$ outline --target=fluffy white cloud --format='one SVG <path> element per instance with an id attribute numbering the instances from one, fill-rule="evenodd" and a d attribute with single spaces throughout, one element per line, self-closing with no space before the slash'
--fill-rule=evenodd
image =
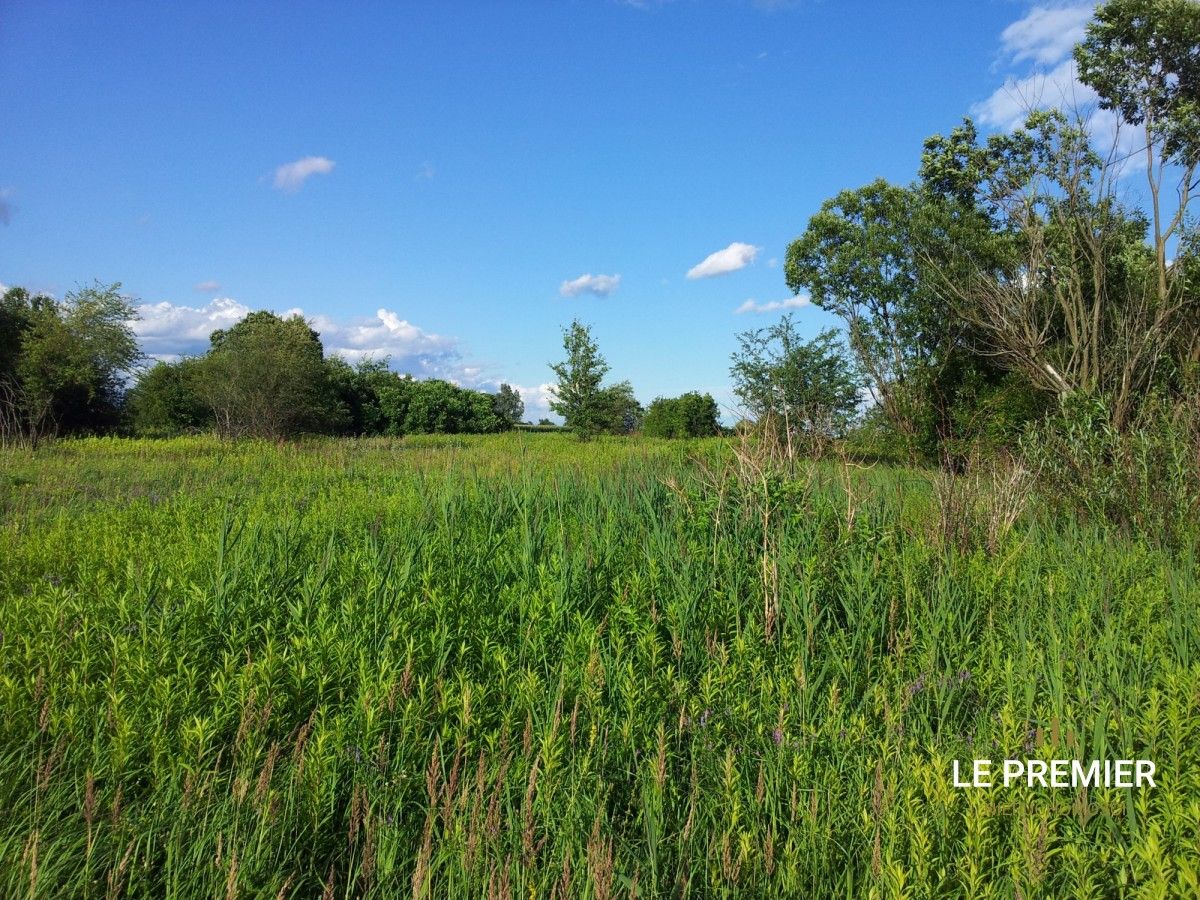
<path id="1" fill-rule="evenodd" d="M 1062 6 L 1034 6 L 1025 17 L 1009 25 L 1001 34 L 1003 50 L 1015 62 L 1030 60 L 1039 65 L 1053 65 L 1069 56 L 1074 46 L 1083 39 L 1086 25 L 1092 15 L 1094 3 L 1085 3 Z"/>
<path id="2" fill-rule="evenodd" d="M 1003 130 L 1011 130 L 1023 124 L 1030 112 L 1039 108 L 1058 107 L 1068 111 L 1093 106 L 1098 98 L 1093 90 L 1079 81 L 1074 61 L 1067 59 L 1047 72 L 1034 72 L 1022 77 L 1009 76 L 1004 84 L 985 100 L 974 105 L 971 111 L 984 124 Z"/>
<path id="3" fill-rule="evenodd" d="M 214 293 L 220 291 L 221 287 L 220 283 L 215 280 L 204 280 L 195 285 L 195 291 L 203 293 Z"/>
<path id="4" fill-rule="evenodd" d="M 594 275 L 587 273 L 573 279 L 562 282 L 559 289 L 560 297 L 576 297 L 583 293 L 587 293 L 597 296 L 608 296 L 615 292 L 619 286 L 621 278 L 620 274 L 612 275 Z"/>
<path id="5" fill-rule="evenodd" d="M 353 363 L 367 357 L 379 359 L 390 357 L 393 369 L 422 377 L 438 377 L 473 386 L 480 380 L 481 369 L 461 364 L 459 349 L 454 339 L 427 332 L 387 309 L 379 309 L 374 317 L 343 321 L 322 315 L 309 317 L 313 326 L 320 334 L 326 353 L 340 356 Z M 216 298 L 199 308 L 165 302 L 136 306 L 138 318 L 132 325 L 144 352 L 154 358 L 172 360 L 205 352 L 209 346 L 211 333 L 217 329 L 230 327 L 251 312 L 251 308 L 230 297 Z M 296 308 L 283 311 L 282 316 L 304 315 L 303 309 Z"/>
<path id="6" fill-rule="evenodd" d="M 1001 37 L 1003 53 L 1011 63 L 1029 63 L 1022 72 L 1008 74 L 1004 83 L 986 99 L 972 106 L 971 113 L 982 123 L 999 130 L 1010 131 L 1021 126 L 1032 110 L 1056 107 L 1071 115 L 1079 114 L 1086 117 L 1087 126 L 1098 149 L 1105 155 L 1111 147 L 1115 151 L 1114 158 L 1122 160 L 1126 172 L 1139 170 L 1145 162 L 1135 151 L 1141 146 L 1138 130 L 1122 122 L 1115 112 L 1098 109 L 1098 94 L 1080 81 L 1070 50 L 1083 36 L 1094 7 L 1089 4 L 1074 4 L 1069 6 L 1035 7 L 1024 17 L 1006 28 Z"/>
<path id="7" fill-rule="evenodd" d="M 353 363 L 368 357 L 379 359 L 390 356 L 393 369 L 422 377 L 446 378 L 457 383 L 474 384 L 481 373 L 478 368 L 462 365 L 456 340 L 426 331 L 404 319 L 391 310 L 379 308 L 374 317 L 341 322 L 324 315 L 311 316 L 313 327 L 320 333 L 327 354 L 336 354 Z"/>
<path id="8" fill-rule="evenodd" d="M 298 191 L 307 179 L 316 174 L 326 174 L 332 171 L 335 166 L 334 161 L 322 156 L 309 156 L 280 166 L 275 170 L 273 178 L 274 185 L 277 189 L 291 193 Z"/>
<path id="9" fill-rule="evenodd" d="M 811 304 L 810 299 L 806 296 L 796 296 L 780 301 L 759 302 L 749 298 L 734 311 L 738 314 L 744 314 L 748 313 L 761 314 L 782 310 L 802 308 Z"/>
<path id="10" fill-rule="evenodd" d="M 711 254 L 685 274 L 688 279 L 696 279 L 721 275 L 744 268 L 755 260 L 761 248 L 743 242 L 733 242 L 727 247 Z"/>
<path id="11" fill-rule="evenodd" d="M 144 352 L 150 356 L 161 359 L 176 359 L 180 356 L 201 353 L 207 349 L 212 331 L 233 325 L 251 311 L 249 307 L 231 298 L 226 297 L 214 299 L 200 308 L 172 304 L 166 301 L 138 306 L 135 310 L 139 317 L 131 324 Z"/>

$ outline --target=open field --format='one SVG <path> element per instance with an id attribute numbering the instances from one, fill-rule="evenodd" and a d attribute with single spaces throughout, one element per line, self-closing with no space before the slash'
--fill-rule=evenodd
<path id="1" fill-rule="evenodd" d="M 0 451 L 0 894 L 4 896 L 328 896 L 531 897 L 844 895 L 1005 897 L 1200 894 L 1200 592 L 1194 548 L 1168 551 L 1079 522 L 1048 519 L 1036 502 L 1003 540 L 951 546 L 938 539 L 936 499 L 927 472 L 843 469 L 832 463 L 758 481 L 735 477 L 729 444 L 515 435 L 230 445 L 212 439 L 67 441 L 37 453 Z M 1153 759 L 1158 769 L 1155 789 L 954 789 L 950 761 L 979 758 Z"/>

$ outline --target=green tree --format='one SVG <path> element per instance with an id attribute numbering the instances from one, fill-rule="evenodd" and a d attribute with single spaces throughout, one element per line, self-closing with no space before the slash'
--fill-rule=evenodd
<path id="1" fill-rule="evenodd" d="M 382 385 L 378 390 L 380 412 L 382 417 L 384 433 L 394 436 L 400 436 L 406 433 L 405 426 L 407 420 L 409 404 L 415 389 L 416 382 L 410 375 L 397 375 L 394 379 Z"/>
<path id="2" fill-rule="evenodd" d="M 120 284 L 106 285 L 97 284 L 71 292 L 61 301 L 15 289 L 7 292 L 0 306 L 0 323 L 5 326 L 0 343 L 0 413 L 6 438 L 21 436 L 31 440 L 48 431 L 84 432 L 108 430 L 117 424 L 127 375 L 142 357 L 130 324 L 136 318 L 130 299 L 120 293 Z"/>
<path id="3" fill-rule="evenodd" d="M 228 437 L 253 436 L 278 439 L 303 431 L 325 431 L 330 429 L 330 413 L 335 405 L 319 335 L 299 315 L 284 319 L 268 311 L 254 311 L 229 329 L 212 332 L 211 347 L 198 366 L 196 382 L 198 392 L 213 413 L 218 432 Z"/>
<path id="4" fill-rule="evenodd" d="M 601 430 L 606 433 L 626 435 L 637 431 L 640 427 L 644 410 L 636 398 L 631 384 L 628 380 L 604 387 L 599 393 L 598 403 L 601 414 Z"/>
<path id="5" fill-rule="evenodd" d="M 648 407 L 642 423 L 643 434 L 654 437 L 679 438 L 712 436 L 720 433 L 719 410 L 715 400 L 708 393 L 689 392 L 675 398 L 656 398 Z"/>
<path id="6" fill-rule="evenodd" d="M 201 361 L 197 359 L 185 359 L 177 362 L 160 361 L 142 373 L 126 398 L 126 411 L 134 433 L 142 436 L 165 437 L 212 425 L 211 413 L 196 390 L 196 373 Z"/>
<path id="7" fill-rule="evenodd" d="M 53 299 L 43 295 L 31 296 L 24 288 L 14 287 L 7 290 L 0 298 L 0 381 L 16 380 L 18 361 L 26 336 L 32 325 L 35 318 L 42 307 L 53 304 Z"/>
<path id="8" fill-rule="evenodd" d="M 462 388 L 442 379 L 416 380 L 407 376 L 396 378 L 380 390 L 380 406 L 386 422 L 386 433 L 394 435 L 417 434 L 451 434 L 492 433 L 509 427 L 495 412 L 491 394 Z"/>
<path id="9" fill-rule="evenodd" d="M 1189 287 L 1188 265 L 1180 265 L 1180 254 L 1195 250 L 1195 229 L 1188 230 L 1189 207 L 1196 194 L 1200 147 L 1200 4 L 1194 0 L 1110 0 L 1097 8 L 1083 42 L 1073 51 L 1081 80 L 1098 92 L 1101 108 L 1116 111 L 1125 122 L 1142 130 L 1151 247 L 1154 258 L 1156 305 L 1168 315 L 1182 308 L 1186 322 L 1185 332 L 1175 343 L 1184 349 L 1185 364 L 1200 365 L 1200 299 Z M 1175 261 L 1170 260 L 1172 242 L 1176 243 Z"/>
<path id="10" fill-rule="evenodd" d="M 919 190 L 877 180 L 861 188 L 844 191 L 824 203 L 810 221 L 804 233 L 788 247 L 785 265 L 786 283 L 794 293 L 808 292 L 814 304 L 844 319 L 850 344 L 873 395 L 891 422 L 911 443 L 916 441 L 930 403 L 929 386 L 958 337 L 922 275 L 920 249 L 924 233 L 935 225 L 927 197 Z"/>
<path id="11" fill-rule="evenodd" d="M 520 422 L 524 416 L 525 408 L 524 403 L 519 392 L 510 385 L 503 383 L 499 386 L 498 392 L 492 397 L 493 410 L 496 416 L 504 423 L 506 428 L 510 428 Z"/>
<path id="12" fill-rule="evenodd" d="M 602 384 L 609 367 L 593 339 L 589 328 L 576 319 L 563 333 L 563 342 L 566 358 L 561 362 L 549 365 L 557 379 L 549 409 L 563 417 L 565 424 L 581 437 L 590 437 L 610 427 L 613 420 L 612 397 L 604 397 Z"/>
<path id="13" fill-rule="evenodd" d="M 856 364 L 836 330 L 828 328 L 807 342 L 801 338 L 789 313 L 771 328 L 748 331 L 738 335 L 740 350 L 732 355 L 731 377 L 734 383 L 734 391 L 757 421 L 774 423 L 788 437 L 808 435 L 830 436 L 841 433 L 854 417 L 862 396 L 861 377 Z"/>
<path id="14" fill-rule="evenodd" d="M 927 142 L 924 170 L 956 183 L 954 190 L 968 192 L 994 232 L 1003 238 L 1005 250 L 994 265 L 965 270 L 961 262 L 929 268 L 948 300 L 948 309 L 967 326 L 976 349 L 1005 371 L 1020 373 L 1032 387 L 1054 398 L 1078 392 L 1107 398 L 1113 426 L 1122 431 L 1132 422 L 1138 404 L 1157 381 L 1180 331 L 1188 325 L 1189 298 L 1179 289 L 1163 297 L 1155 287 L 1155 254 L 1145 241 L 1147 219 L 1139 210 L 1126 207 L 1117 196 L 1118 185 L 1105 155 L 1094 149 L 1087 129 L 1056 109 L 1032 112 L 1024 127 L 1009 134 L 996 134 L 973 147 L 950 148 L 944 139 Z"/>
<path id="15" fill-rule="evenodd" d="M 388 423 L 381 405 L 381 393 L 398 379 L 398 375 L 390 370 L 388 358 L 377 360 L 369 358 L 363 359 L 353 366 L 338 356 L 326 359 L 327 372 L 333 395 L 337 401 L 337 409 L 333 412 L 334 424 L 340 433 L 352 435 L 379 435 L 385 432 Z"/>

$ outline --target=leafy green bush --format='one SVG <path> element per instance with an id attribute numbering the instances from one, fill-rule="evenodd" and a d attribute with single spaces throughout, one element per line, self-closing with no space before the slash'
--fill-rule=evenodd
<path id="1" fill-rule="evenodd" d="M 1114 428 L 1109 419 L 1109 405 L 1101 398 L 1079 396 L 1067 398 L 1058 413 L 1045 419 L 1027 432 L 1021 443 L 1027 465 L 1040 475 L 1041 492 L 1048 503 L 1063 511 L 1074 512 L 1163 543 L 1175 544 L 1195 535 L 1195 520 L 1200 502 L 1200 423 L 1195 408 L 1186 404 L 1171 405 L 1159 398 L 1149 398 L 1142 406 L 1134 426 L 1123 432 Z"/>
<path id="2" fill-rule="evenodd" d="M 657 397 L 650 405 L 642 422 L 643 434 L 652 437 L 677 438 L 714 436 L 720 433 L 719 414 L 716 402 L 710 394 L 702 394 L 692 391 L 675 398 Z"/>
<path id="3" fill-rule="evenodd" d="M 137 382 L 126 397 L 125 411 L 131 428 L 136 435 L 144 437 L 168 437 L 211 426 L 213 419 L 211 412 L 196 391 L 195 376 L 197 360 L 186 359 L 171 363 L 161 361 L 142 373 Z"/>

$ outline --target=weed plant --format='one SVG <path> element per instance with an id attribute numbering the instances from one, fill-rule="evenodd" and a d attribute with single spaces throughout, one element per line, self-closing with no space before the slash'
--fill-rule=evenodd
<path id="1" fill-rule="evenodd" d="M 0 889 L 4 897 L 231 897 L 1022 896 L 1200 895 L 1200 611 L 1194 541 L 1170 548 L 1032 503 L 1019 514 L 980 515 L 991 480 L 976 478 L 969 523 L 953 525 L 928 472 L 819 463 L 779 471 L 745 464 L 727 441 L 665 442 L 514 434 L 500 436 L 257 444 L 190 438 L 167 441 L 83 440 L 0 454 Z M 1151 758 L 1159 767 L 1154 789 L 955 789 L 951 760 L 1023 758 Z"/>

